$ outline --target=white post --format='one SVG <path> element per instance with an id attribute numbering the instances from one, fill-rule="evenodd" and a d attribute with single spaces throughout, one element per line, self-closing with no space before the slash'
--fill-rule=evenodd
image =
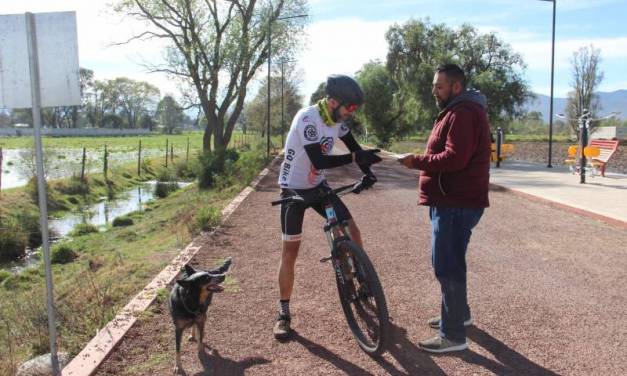
<path id="1" fill-rule="evenodd" d="M 32 113 L 36 154 L 36 165 L 38 189 L 38 194 L 40 214 L 40 221 L 44 254 L 45 274 L 47 297 L 48 325 L 50 345 L 52 372 L 54 376 L 60 375 L 56 342 L 57 338 L 56 331 L 56 322 L 54 306 L 54 293 L 51 269 L 49 239 L 47 215 L 47 200 L 43 164 L 41 134 L 41 118 L 40 109 L 41 99 L 37 44 L 37 36 L 35 18 L 32 13 L 25 13 L 31 86 L 32 108 Z"/>

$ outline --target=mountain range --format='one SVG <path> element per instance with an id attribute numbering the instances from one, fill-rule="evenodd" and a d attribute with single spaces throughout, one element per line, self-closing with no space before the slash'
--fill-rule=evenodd
<path id="1" fill-rule="evenodd" d="M 598 92 L 601 106 L 598 116 L 603 116 L 611 113 L 612 112 L 621 112 L 618 116 L 621 120 L 627 120 L 627 90 L 619 90 L 611 92 Z M 524 108 L 527 112 L 537 111 L 542 113 L 544 122 L 549 122 L 550 96 L 535 93 L 536 97 L 537 98 L 529 100 L 525 103 Z M 557 114 L 564 113 L 565 111 L 567 100 L 566 98 L 560 98 L 554 97 L 554 109 L 553 113 Z"/>

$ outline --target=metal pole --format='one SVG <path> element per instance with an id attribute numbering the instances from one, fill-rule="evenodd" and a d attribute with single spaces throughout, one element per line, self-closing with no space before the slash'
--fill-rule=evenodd
<path id="1" fill-rule="evenodd" d="M 284 143 L 284 62 L 282 59 L 281 64 L 281 146 L 283 149 Z"/>
<path id="2" fill-rule="evenodd" d="M 272 8 L 270 8 L 270 15 L 268 21 L 268 62 L 267 71 L 268 69 L 267 78 L 267 136 L 267 157 L 271 156 L 270 155 L 270 123 L 271 115 L 270 110 L 271 80 L 271 28 Z"/>
<path id="3" fill-rule="evenodd" d="M 40 106 L 41 100 L 37 46 L 37 35 L 35 19 L 34 14 L 26 12 L 25 16 L 31 84 L 32 112 L 36 153 L 36 164 L 38 188 L 38 196 L 44 257 L 47 298 L 48 328 L 49 332 L 50 352 L 52 372 L 53 376 L 60 375 L 60 371 L 57 352 L 57 345 L 56 320 L 54 306 L 54 293 L 51 267 L 50 254 L 47 212 L 47 200 L 44 176 L 41 135 L 41 121 Z"/>
<path id="4" fill-rule="evenodd" d="M 551 75 L 550 102 L 549 130 L 549 144 L 548 159 L 548 163 L 547 167 L 552 169 L 552 146 L 553 124 L 553 117 L 554 95 L 554 67 L 555 45 L 555 30 L 556 8 L 556 0 L 552 0 L 553 6 L 552 29 L 552 40 Z"/>
<path id="5" fill-rule="evenodd" d="M 501 127 L 498 127 L 497 130 L 496 151 L 496 168 L 500 168 L 501 155 L 501 151 L 503 139 L 503 132 Z"/>
<path id="6" fill-rule="evenodd" d="M 588 140 L 589 113 L 585 109 L 580 121 L 580 129 L 581 133 L 580 140 L 581 141 L 580 148 L 580 184 L 585 184 L 585 168 L 587 161 L 584 151 L 584 148 L 587 146 Z"/>

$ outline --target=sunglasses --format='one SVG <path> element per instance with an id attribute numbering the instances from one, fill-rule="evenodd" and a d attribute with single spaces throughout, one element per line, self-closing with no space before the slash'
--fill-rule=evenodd
<path id="1" fill-rule="evenodd" d="M 358 105 L 349 103 L 342 105 L 345 107 L 346 111 L 351 113 L 355 111 L 357 109 Z"/>

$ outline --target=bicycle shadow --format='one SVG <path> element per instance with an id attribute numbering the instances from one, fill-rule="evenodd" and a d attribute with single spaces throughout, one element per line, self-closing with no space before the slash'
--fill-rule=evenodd
<path id="1" fill-rule="evenodd" d="M 266 364 L 272 362 L 268 359 L 260 357 L 249 357 L 239 361 L 234 360 L 227 358 L 223 358 L 215 348 L 210 353 L 206 352 L 202 352 L 199 357 L 204 370 L 196 373 L 192 376 L 225 375 L 230 375 L 234 376 L 241 375 L 243 376 L 249 368 L 258 365 Z"/>
<path id="2" fill-rule="evenodd" d="M 298 332 L 294 331 L 291 336 L 290 340 L 300 344 L 312 354 L 332 364 L 337 368 L 344 372 L 347 375 L 373 375 L 373 374 L 349 361 L 340 357 L 336 354 L 330 351 L 324 347 L 300 335 Z"/>
<path id="3" fill-rule="evenodd" d="M 476 326 L 472 326 L 467 329 L 466 333 L 468 338 L 492 354 L 498 362 L 487 358 L 471 350 L 458 353 L 455 355 L 466 362 L 478 365 L 496 374 L 502 375 L 507 374 L 515 374 L 553 376 L 560 375 L 533 362 L 520 353 L 512 349 L 502 342 Z"/>

